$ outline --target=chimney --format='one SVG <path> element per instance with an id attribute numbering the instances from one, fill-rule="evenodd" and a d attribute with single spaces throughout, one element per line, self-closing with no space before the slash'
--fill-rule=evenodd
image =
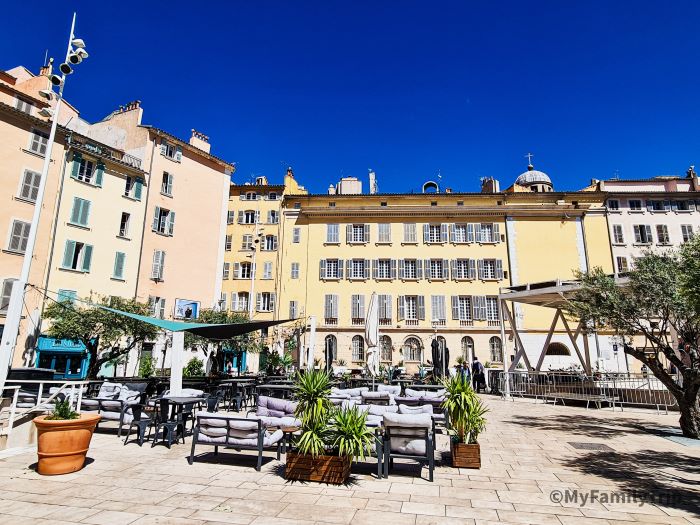
<path id="1" fill-rule="evenodd" d="M 209 137 L 202 133 L 194 129 L 191 130 L 192 134 L 189 140 L 189 144 L 207 153 L 210 153 Z"/>
<path id="2" fill-rule="evenodd" d="M 287 177 L 295 178 L 294 177 L 293 170 L 291 166 L 290 165 L 287 169 L 287 174 L 286 172 Z"/>
<path id="3" fill-rule="evenodd" d="M 448 187 L 448 188 L 445 189 L 445 193 L 448 193 L 446 194 L 452 193 L 452 189 Z"/>
<path id="4" fill-rule="evenodd" d="M 492 177 L 485 177 L 481 179 L 481 193 L 500 193 L 500 186 L 499 181 Z"/>
<path id="5" fill-rule="evenodd" d="M 39 75 L 42 76 L 49 76 L 52 74 L 52 70 L 53 58 L 51 58 L 48 63 L 48 64 L 41 67 L 39 71 Z"/>
<path id="6" fill-rule="evenodd" d="M 336 193 L 336 189 L 334 185 L 332 184 L 330 184 L 328 190 L 328 194 L 331 195 L 335 195 Z"/>
<path id="7" fill-rule="evenodd" d="M 376 174 L 374 170 L 370 169 L 369 172 L 369 192 L 370 194 L 374 194 L 378 193 L 378 186 L 376 176 Z"/>

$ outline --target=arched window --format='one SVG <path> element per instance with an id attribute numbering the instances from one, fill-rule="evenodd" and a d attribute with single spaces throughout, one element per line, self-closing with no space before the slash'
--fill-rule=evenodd
<path id="1" fill-rule="evenodd" d="M 503 362 L 503 358 L 502 345 L 501 341 L 499 337 L 494 336 L 489 339 L 490 356 L 490 360 L 494 362 Z"/>
<path id="2" fill-rule="evenodd" d="M 245 200 L 257 200 L 257 196 L 256 192 L 246 192 L 245 195 Z"/>
<path id="3" fill-rule="evenodd" d="M 352 360 L 355 361 L 360 361 L 360 362 L 365 360 L 364 351 L 364 341 L 363 336 L 357 335 L 352 338 Z"/>
<path id="4" fill-rule="evenodd" d="M 464 336 L 461 340 L 461 345 L 462 357 L 468 362 L 473 358 L 474 354 L 474 342 L 472 337 L 468 336 Z"/>
<path id="5" fill-rule="evenodd" d="M 558 342 L 553 342 L 548 345 L 546 355 L 551 356 L 571 356 L 570 352 L 566 345 Z"/>
<path id="6" fill-rule="evenodd" d="M 403 357 L 404 361 L 421 361 L 421 344 L 419 339 L 415 337 L 408 337 L 404 342 L 402 349 Z"/>
<path id="7" fill-rule="evenodd" d="M 328 335 L 325 339 L 325 349 L 324 358 L 329 359 L 330 362 L 336 361 L 337 357 L 337 338 L 333 335 Z"/>
<path id="8" fill-rule="evenodd" d="M 392 342 L 390 336 L 385 335 L 380 338 L 380 360 L 387 362 L 392 362 Z"/>

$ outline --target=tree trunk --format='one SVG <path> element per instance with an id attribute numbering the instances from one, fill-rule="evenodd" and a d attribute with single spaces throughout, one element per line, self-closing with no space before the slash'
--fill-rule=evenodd
<path id="1" fill-rule="evenodd" d="M 679 409 L 681 414 L 679 422 L 684 436 L 689 438 L 700 439 L 700 405 L 698 397 L 698 388 L 694 385 L 684 390 L 682 397 L 678 398 Z"/>

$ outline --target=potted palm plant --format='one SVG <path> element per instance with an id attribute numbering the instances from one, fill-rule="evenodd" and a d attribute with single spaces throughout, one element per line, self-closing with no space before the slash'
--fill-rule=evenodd
<path id="1" fill-rule="evenodd" d="M 467 375 L 458 374 L 443 380 L 443 385 L 446 391 L 442 406 L 448 417 L 452 461 L 453 467 L 470 468 L 481 468 L 480 447 L 477 440 L 480 433 L 485 429 L 486 421 L 485 415 L 488 411 L 481 401 L 471 385 Z"/>
<path id="2" fill-rule="evenodd" d="M 39 474 L 46 475 L 66 474 L 80 470 L 84 464 L 94 430 L 101 416 L 97 414 L 79 414 L 72 410 L 68 400 L 57 401 L 51 414 L 39 416 L 33 420 L 38 432 L 38 461 L 37 470 Z"/>
<path id="3" fill-rule="evenodd" d="M 286 460 L 285 478 L 291 480 L 314 481 L 336 484 L 345 483 L 349 476 L 352 461 L 356 458 L 363 458 L 370 453 L 374 440 L 374 434 L 366 427 L 366 414 L 355 408 L 337 409 L 328 398 L 331 390 L 329 375 L 325 371 L 313 370 L 296 376 L 295 392 L 298 403 L 295 415 L 301 422 L 300 435 L 293 450 L 287 451 Z"/>

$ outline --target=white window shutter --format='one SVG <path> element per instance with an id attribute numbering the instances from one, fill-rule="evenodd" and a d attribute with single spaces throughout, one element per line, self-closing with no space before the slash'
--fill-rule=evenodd
<path id="1" fill-rule="evenodd" d="M 338 259 L 338 279 L 341 280 L 344 278 L 344 263 L 345 261 L 341 259 Z"/>
<path id="2" fill-rule="evenodd" d="M 359 295 L 359 318 L 365 319 L 365 296 L 363 295 Z"/>
<path id="3" fill-rule="evenodd" d="M 397 263 L 396 259 L 391 259 L 390 264 L 390 277 L 392 280 L 397 278 Z"/>
<path id="4" fill-rule="evenodd" d="M 167 231 L 170 236 L 174 235 L 175 216 L 175 212 L 171 210 L 168 214 L 167 219 Z"/>
<path id="5" fill-rule="evenodd" d="M 449 265 L 450 261 L 446 259 L 442 259 L 442 279 L 449 279 Z"/>
<path id="6" fill-rule="evenodd" d="M 167 142 L 165 139 L 161 139 L 160 150 L 160 154 L 164 156 L 167 154 Z"/>
<path id="7" fill-rule="evenodd" d="M 335 295 L 330 296 L 332 297 L 332 317 L 337 318 L 338 318 L 338 295 L 333 294 Z"/>
<path id="8" fill-rule="evenodd" d="M 434 321 L 439 321 L 439 317 L 438 296 L 432 295 L 431 296 L 431 320 Z"/>
<path id="9" fill-rule="evenodd" d="M 269 311 L 273 311 L 275 310 L 276 302 L 276 294 L 275 292 L 271 292 L 269 298 Z"/>
<path id="10" fill-rule="evenodd" d="M 324 317 L 327 319 L 332 317 L 331 314 L 331 295 L 326 294 L 325 296 L 324 305 Z"/>
<path id="11" fill-rule="evenodd" d="M 385 318 L 388 319 L 392 319 L 392 307 L 393 309 L 392 300 L 392 296 L 390 295 L 385 295 Z"/>
<path id="12" fill-rule="evenodd" d="M 369 279 L 370 277 L 370 261 L 369 259 L 365 259 L 364 262 L 364 279 Z"/>
<path id="13" fill-rule="evenodd" d="M 496 259 L 496 278 L 500 280 L 502 280 L 504 277 L 503 267 L 501 259 Z"/>
<path id="14" fill-rule="evenodd" d="M 423 241 L 424 243 L 428 243 L 429 241 L 429 224 L 424 224 L 423 227 Z"/>
<path id="15" fill-rule="evenodd" d="M 403 295 L 399 295 L 397 299 L 398 309 L 398 321 L 400 321 L 404 320 L 405 316 L 405 298 Z"/>
<path id="16" fill-rule="evenodd" d="M 319 277 L 321 280 L 325 279 L 326 275 L 326 262 L 325 258 L 320 260 L 319 271 Z"/>
<path id="17" fill-rule="evenodd" d="M 352 224 L 348 224 L 347 226 L 346 224 L 346 242 L 347 244 L 351 244 L 352 242 Z"/>
<path id="18" fill-rule="evenodd" d="M 378 277 L 378 261 L 379 260 L 375 259 L 371 261 L 372 269 L 372 277 L 373 279 L 377 279 Z"/>
<path id="19" fill-rule="evenodd" d="M 176 148 L 175 159 L 176 161 L 181 162 L 182 158 L 182 150 L 181 146 L 177 146 Z"/>
<path id="20" fill-rule="evenodd" d="M 453 223 L 449 225 L 449 236 L 450 242 L 455 242 L 455 224 Z"/>
<path id="21" fill-rule="evenodd" d="M 260 293 L 256 293 L 256 311 L 261 311 L 262 309 L 262 294 Z"/>
<path id="22" fill-rule="evenodd" d="M 418 279 L 422 279 L 423 277 L 422 260 L 417 258 L 416 263 L 416 278 Z"/>
<path id="23" fill-rule="evenodd" d="M 260 211 L 258 210 L 255 211 L 254 220 L 255 224 L 259 224 L 260 222 Z"/>
<path id="24" fill-rule="evenodd" d="M 453 280 L 457 280 L 456 264 L 456 260 L 450 260 L 449 262 L 450 266 L 450 270 L 452 277 Z"/>
<path id="25" fill-rule="evenodd" d="M 398 260 L 399 264 L 399 277 L 400 279 L 404 279 L 405 277 L 405 263 L 404 259 L 400 259 Z"/>
<path id="26" fill-rule="evenodd" d="M 363 239 L 365 243 L 369 243 L 370 241 L 370 225 L 368 224 L 364 224 L 363 227 L 364 232 Z"/>
<path id="27" fill-rule="evenodd" d="M 467 224 L 467 243 L 471 243 L 475 242 L 475 231 L 474 233 L 475 228 L 475 224 L 474 223 L 471 223 Z"/>
<path id="28" fill-rule="evenodd" d="M 459 319 L 459 296 L 452 296 L 451 299 L 452 313 L 452 317 L 455 321 Z"/>
<path id="29" fill-rule="evenodd" d="M 651 227 L 650 225 L 645 225 L 646 235 L 646 242 L 651 242 L 652 238 Z"/>
<path id="30" fill-rule="evenodd" d="M 160 214 L 160 207 L 156 206 L 155 209 L 152 227 L 153 232 L 154 231 L 158 231 L 159 220 Z"/>
<path id="31" fill-rule="evenodd" d="M 418 319 L 421 320 L 425 320 L 426 316 L 425 311 L 425 300 L 424 296 L 420 295 L 418 296 L 417 297 L 418 315 Z"/>
<path id="32" fill-rule="evenodd" d="M 494 239 L 492 240 L 496 243 L 501 243 L 500 228 L 499 224 L 495 223 L 493 225 L 493 233 Z"/>
<path id="33" fill-rule="evenodd" d="M 468 259 L 468 278 L 472 280 L 477 278 L 476 263 L 475 259 Z"/>
<path id="34" fill-rule="evenodd" d="M 478 278 L 483 280 L 484 278 L 484 266 L 483 261 L 484 260 L 481 259 L 477 260 Z"/>
<path id="35" fill-rule="evenodd" d="M 441 242 L 444 243 L 448 242 L 448 231 L 449 225 L 446 223 L 442 223 L 441 226 Z"/>
<path id="36" fill-rule="evenodd" d="M 243 224 L 244 222 L 245 216 L 244 211 L 238 211 L 238 217 L 237 221 L 239 224 Z"/>

